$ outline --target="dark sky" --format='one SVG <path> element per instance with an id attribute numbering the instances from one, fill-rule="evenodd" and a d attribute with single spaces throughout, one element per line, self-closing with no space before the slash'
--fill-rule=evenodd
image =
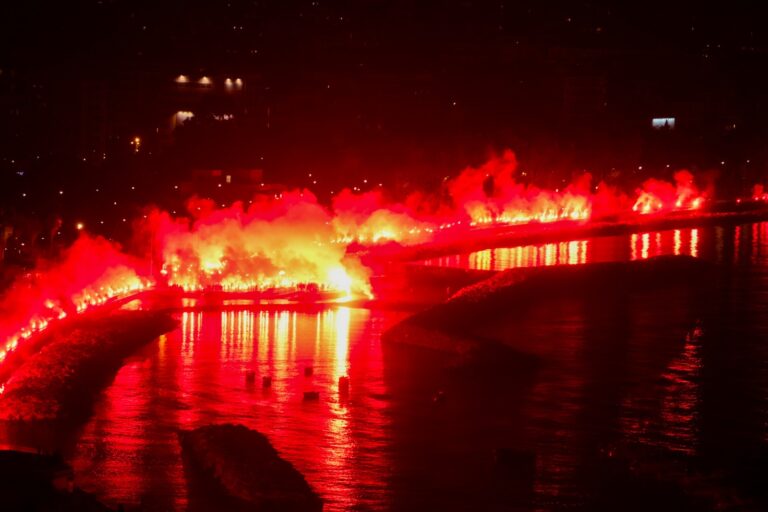
<path id="1" fill-rule="evenodd" d="M 411 65 L 439 54 L 469 51 L 456 46 L 473 45 L 478 53 L 504 43 L 559 46 L 615 47 L 660 47 L 695 52 L 719 45 L 730 50 L 765 45 L 767 31 L 759 2 L 619 2 L 453 1 L 354 0 L 198 1 L 106 0 L 82 2 L 31 1 L 2 2 L 2 46 L 5 61 L 33 68 L 58 63 L 81 65 L 88 69 L 100 70 L 119 65 L 163 66 L 173 62 L 206 65 L 236 63 L 278 67 L 302 64 L 344 65 L 346 61 L 359 61 L 372 65 L 397 67 Z"/>
<path id="2" fill-rule="evenodd" d="M 718 193 L 735 195 L 768 178 L 768 27 L 760 2 L 623 1 L 567 2 L 516 1 L 314 0 L 230 1 L 128 0 L 73 1 L 11 0 L 0 2 L 0 218 L 53 219 L 60 215 L 103 220 L 105 233 L 116 233 L 149 202 L 177 209 L 187 197 L 178 186 L 199 170 L 262 169 L 265 182 L 313 188 L 323 199 L 342 186 L 366 188 L 380 182 L 395 195 L 419 188 L 435 190 L 444 177 L 485 161 L 493 152 L 512 147 L 531 182 L 554 189 L 584 169 L 629 191 L 648 177 L 667 178 L 679 167 L 718 177 Z M 674 131 L 652 131 L 651 117 L 672 116 L 678 120 Z M 194 111 L 194 120 L 178 128 L 169 123 L 176 111 Z M 225 91 L 225 78 L 243 77 L 244 90 Z M 201 76 L 211 77 L 214 87 L 199 87 Z M 191 79 L 187 86 L 173 80 L 182 73 Z"/>
<path id="3" fill-rule="evenodd" d="M 43 153 L 66 159 L 93 150 L 92 133 L 104 132 L 110 145 L 107 162 L 129 149 L 126 140 L 140 134 L 166 155 L 165 166 L 261 165 L 281 178 L 313 168 L 339 169 L 339 176 L 373 167 L 385 174 L 417 166 L 434 176 L 483 159 L 491 148 L 511 147 L 543 168 L 612 168 L 656 159 L 705 166 L 732 154 L 745 155 L 766 133 L 762 120 L 768 113 L 768 38 L 763 10 L 758 2 L 606 2 L 351 0 L 198 1 L 116 0 L 57 2 L 29 1 L 2 2 L 0 24 L 1 162 L 30 160 Z M 151 139 L 171 112 L 187 107 L 169 100 L 162 89 L 181 73 L 193 76 L 248 76 L 248 100 L 239 107 L 238 123 L 200 139 L 176 137 L 173 145 Z M 657 144 L 644 133 L 655 115 L 676 115 L 681 128 L 677 139 Z M 223 110 L 210 102 L 194 109 Z"/>

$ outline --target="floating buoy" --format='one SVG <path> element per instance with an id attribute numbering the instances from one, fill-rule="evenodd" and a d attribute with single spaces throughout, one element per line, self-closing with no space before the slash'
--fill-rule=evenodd
<path id="1" fill-rule="evenodd" d="M 338 389 L 340 393 L 345 394 L 349 392 L 349 377 L 347 376 L 340 376 L 338 380 Z"/>
<path id="2" fill-rule="evenodd" d="M 265 388 L 270 388 L 272 384 L 272 378 L 269 376 L 266 376 L 262 377 L 262 387 Z"/>
<path id="3" fill-rule="evenodd" d="M 313 374 L 313 367 L 311 366 L 309 366 L 304 368 L 304 376 L 307 377 L 312 376 Z"/>
<path id="4" fill-rule="evenodd" d="M 303 395 L 304 402 L 305 401 L 314 401 L 319 400 L 319 392 L 317 391 L 305 391 Z"/>

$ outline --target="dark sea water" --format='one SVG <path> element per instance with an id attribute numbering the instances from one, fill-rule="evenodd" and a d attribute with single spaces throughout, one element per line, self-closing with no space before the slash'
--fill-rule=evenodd
<path id="1" fill-rule="evenodd" d="M 241 310 L 180 312 L 180 327 L 149 345 L 129 360 L 98 402 L 70 457 L 79 485 L 110 504 L 147 510 L 183 510 L 196 507 L 189 500 L 176 431 L 218 422 L 238 422 L 265 433 L 278 451 L 298 468 L 326 502 L 326 510 L 759 510 L 768 508 L 768 254 L 768 223 L 723 227 L 704 227 L 489 250 L 431 260 L 430 265 L 492 269 L 641 259 L 666 254 L 688 254 L 714 262 L 711 282 L 624 290 L 620 282 L 606 296 L 566 294 L 548 289 L 525 306 L 524 314 L 477 327 L 480 334 L 507 342 L 520 355 L 482 367 L 415 350 L 381 346 L 381 333 L 406 313 L 337 307 L 314 312 Z M 338 377 L 350 376 L 349 395 L 338 393 Z M 321 392 L 319 401 L 304 402 L 301 394 L 309 389 Z M 271 389 L 261 389 L 261 376 L 273 377 Z M 255 384 L 245 380 L 247 370 L 255 371 Z"/>

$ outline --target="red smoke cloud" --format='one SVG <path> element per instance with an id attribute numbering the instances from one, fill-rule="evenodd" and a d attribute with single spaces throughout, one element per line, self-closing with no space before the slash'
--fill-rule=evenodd
<path id="1" fill-rule="evenodd" d="M 256 201 L 246 209 L 242 203 L 236 203 L 229 208 L 215 209 L 210 202 L 195 199 L 188 204 L 192 219 L 174 219 L 162 212 L 152 216 L 152 229 L 163 264 L 162 271 L 171 285 L 180 286 L 186 290 L 198 290 L 217 286 L 230 291 L 244 291 L 294 287 L 300 285 L 316 285 L 322 288 L 347 293 L 355 291 L 368 293 L 367 272 L 354 256 L 347 256 L 345 244 L 333 243 L 336 235 L 331 214 L 318 203 L 314 195 L 307 191 L 291 191 L 279 197 Z"/>
<path id="2" fill-rule="evenodd" d="M 514 179 L 518 166 L 515 154 L 510 150 L 506 150 L 499 156 L 491 159 L 481 167 L 465 169 L 460 175 L 449 182 L 447 187 L 451 198 L 456 207 L 466 212 L 471 222 L 475 224 L 496 222 L 507 223 L 550 222 L 560 220 L 587 220 L 591 215 L 590 176 L 587 172 L 563 190 L 545 190 L 532 185 L 521 184 Z"/>
<path id="3" fill-rule="evenodd" d="M 41 262 L 35 270 L 13 284 L 0 301 L 0 362 L 5 359 L 8 353 L 16 349 L 21 341 L 46 328 L 50 322 L 64 318 L 70 314 L 84 311 L 89 307 L 103 303 L 119 295 L 142 289 L 152 284 L 151 279 L 139 270 L 142 266 L 136 260 L 121 253 L 118 247 L 102 238 L 93 238 L 83 234 L 63 255 L 59 262 Z"/>
<path id="4" fill-rule="evenodd" d="M 479 167 L 465 169 L 436 192 L 415 192 L 400 202 L 390 200 L 382 189 L 357 194 L 345 189 L 334 197 L 329 208 L 320 204 L 311 192 L 297 189 L 278 196 L 257 196 L 246 206 L 238 202 L 227 208 L 219 208 L 211 201 L 192 197 L 187 204 L 188 215 L 180 218 L 155 209 L 142 223 L 144 262 L 129 258 L 103 239 L 82 236 L 56 264 L 46 263 L 14 285 L 3 297 L 0 307 L 0 361 L 24 339 L 44 328 L 51 321 L 105 301 L 111 297 L 150 285 L 151 267 L 161 280 L 187 290 L 216 289 L 239 291 L 308 287 L 349 295 L 353 293 L 369 294 L 369 271 L 349 249 L 350 244 L 371 245 L 388 242 L 411 244 L 427 242 L 438 233 L 460 237 L 472 226 L 488 224 L 512 224 L 586 221 L 592 219 L 700 208 L 707 197 L 711 196 L 711 187 L 702 192 L 689 171 L 675 172 L 674 183 L 651 179 L 638 189 L 634 200 L 602 182 L 593 191 L 590 173 L 583 173 L 562 189 L 549 190 L 518 181 L 518 165 L 514 153 L 508 150 Z M 761 189 L 756 189 L 755 197 L 766 197 Z"/>
<path id="5" fill-rule="evenodd" d="M 660 180 L 652 179 L 647 180 L 637 192 L 638 197 L 633 206 L 633 211 L 644 214 L 676 210 L 694 210 L 702 207 L 707 197 L 707 193 L 699 191 L 695 183 L 694 177 L 688 170 L 681 170 L 674 173 L 674 184 Z"/>

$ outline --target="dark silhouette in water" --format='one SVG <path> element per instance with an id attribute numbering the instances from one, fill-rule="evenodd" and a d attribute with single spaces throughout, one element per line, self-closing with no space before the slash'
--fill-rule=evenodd
<path id="1" fill-rule="evenodd" d="M 264 435 L 241 425 L 225 424 L 205 426 L 191 431 L 182 431 L 179 436 L 191 491 L 200 480 L 214 480 L 208 483 L 209 490 L 217 487 L 225 491 L 225 496 L 220 499 L 239 509 L 251 509 L 281 511 L 322 511 L 322 502 L 299 472 L 287 461 L 280 457 Z M 212 493 L 204 498 L 209 501 L 221 493 Z"/>

